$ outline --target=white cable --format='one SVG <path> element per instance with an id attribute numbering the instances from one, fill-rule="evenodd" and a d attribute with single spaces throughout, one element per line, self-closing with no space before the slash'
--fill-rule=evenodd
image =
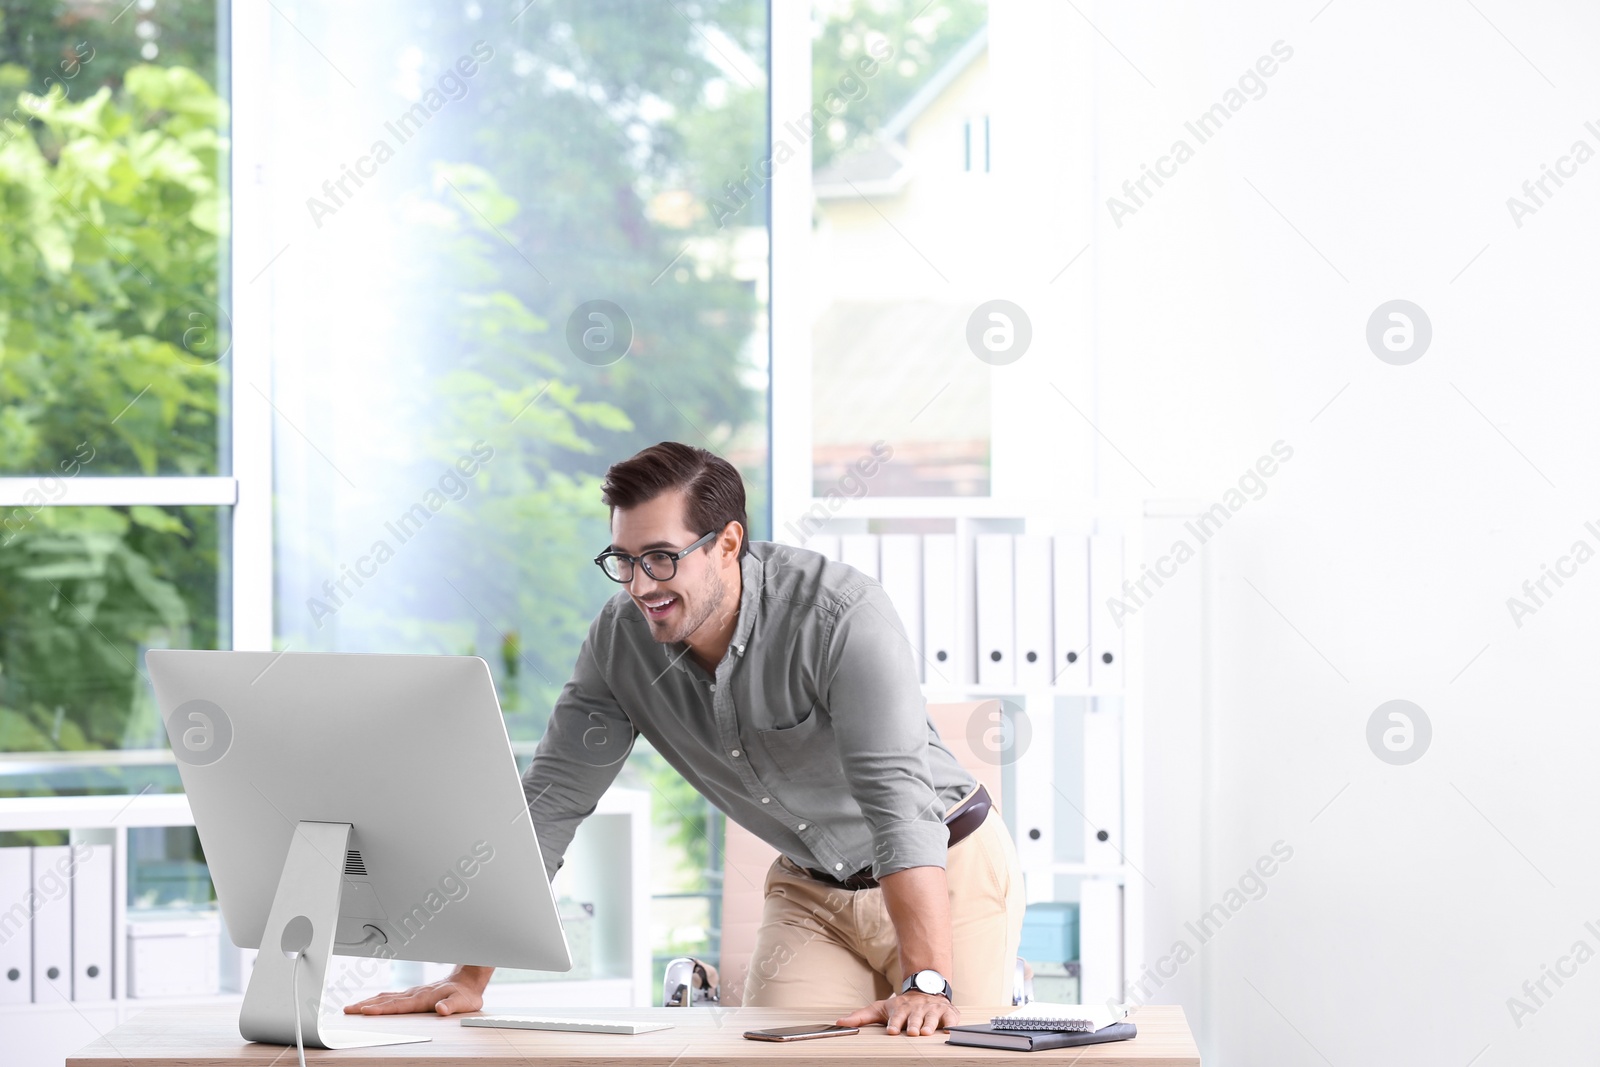
<path id="1" fill-rule="evenodd" d="M 301 1007 L 298 997 L 298 958 L 291 960 L 292 972 L 292 983 L 295 1025 L 296 1043 L 299 1061 L 299 1067 L 306 1067 L 305 1062 L 301 1018 Z"/>
<path id="2" fill-rule="evenodd" d="M 298 963 L 313 941 L 314 927 L 305 915 L 297 915 L 285 924 L 280 940 L 280 946 L 285 956 L 291 963 L 292 985 L 292 1005 L 294 1013 L 296 1044 L 299 1060 L 299 1067 L 305 1067 L 301 1014 L 301 1006 L 298 996 Z"/>

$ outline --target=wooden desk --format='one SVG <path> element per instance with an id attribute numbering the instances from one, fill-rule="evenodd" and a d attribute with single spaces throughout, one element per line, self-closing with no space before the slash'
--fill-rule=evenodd
<path id="1" fill-rule="evenodd" d="M 838 1065 L 868 1062 L 954 1065 L 1069 1061 L 1077 1067 L 1136 1064 L 1142 1067 L 1200 1067 L 1199 1054 L 1180 1006 L 1144 1006 L 1130 1013 L 1140 1032 L 1135 1040 L 1032 1053 L 949 1046 L 945 1034 L 925 1037 L 889 1036 L 881 1027 L 865 1028 L 858 1035 L 782 1044 L 744 1040 L 744 1030 L 820 1021 L 816 1012 L 754 1008 L 529 1009 L 532 1015 L 671 1021 L 673 1028 L 639 1035 L 608 1035 L 462 1027 L 457 1016 L 401 1015 L 382 1017 L 341 1016 L 341 1026 L 430 1035 L 430 1042 L 336 1051 L 307 1049 L 306 1062 L 361 1067 L 411 1062 L 450 1067 L 459 1065 L 548 1063 L 592 1067 L 734 1067 L 738 1065 Z M 236 1007 L 178 1008 L 152 1007 L 67 1059 L 65 1067 L 117 1067 L 145 1063 L 189 1067 L 295 1063 L 294 1049 L 243 1042 L 237 1031 Z M 968 1011 L 966 1021 L 978 1021 L 981 1013 Z"/>

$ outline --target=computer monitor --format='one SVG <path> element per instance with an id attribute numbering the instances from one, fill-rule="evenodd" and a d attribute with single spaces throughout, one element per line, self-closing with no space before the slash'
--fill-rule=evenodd
<path id="1" fill-rule="evenodd" d="M 241 1009 L 240 1032 L 247 1040 L 294 1045 L 297 1015 L 308 1047 L 349 1048 L 427 1039 L 338 1028 L 320 1014 L 330 954 L 565 971 L 570 959 L 487 663 L 478 657 L 226 651 L 150 650 L 145 660 L 229 934 L 239 947 L 260 949 Z"/>

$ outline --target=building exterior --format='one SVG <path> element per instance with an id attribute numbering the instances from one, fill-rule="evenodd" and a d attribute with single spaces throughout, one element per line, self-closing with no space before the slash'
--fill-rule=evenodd
<path id="1" fill-rule="evenodd" d="M 885 424 L 902 428 L 889 440 L 895 456 L 870 487 L 878 495 L 983 495 L 989 492 L 989 370 L 966 345 L 966 324 L 975 302 L 950 281 L 954 265 L 974 261 L 991 236 L 980 204 L 986 195 L 994 152 L 989 124 L 988 30 L 984 28 L 963 45 L 879 131 L 875 144 L 837 157 L 812 177 L 816 204 L 812 260 L 814 420 L 814 482 L 819 492 L 834 484 L 884 433 Z"/>

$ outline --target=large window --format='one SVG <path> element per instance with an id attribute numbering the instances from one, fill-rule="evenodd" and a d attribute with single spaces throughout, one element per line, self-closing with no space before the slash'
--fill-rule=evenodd
<path id="1" fill-rule="evenodd" d="M 148 647 L 228 647 L 231 640 L 231 336 L 228 259 L 229 122 L 224 23 L 213 0 L 136 0 L 132 3 L 0 1 L 0 542 L 0 795 L 177 787 L 141 664 Z"/>
<path id="2" fill-rule="evenodd" d="M 970 496 L 990 493 L 990 368 L 968 344 L 968 322 L 979 299 L 967 285 L 973 267 L 987 263 L 1008 238 L 989 225 L 991 141 L 987 6 L 984 0 L 821 0 L 813 5 L 812 89 L 813 119 L 787 127 L 812 152 L 814 208 L 811 238 L 812 492 L 819 497 L 860 480 L 855 467 L 864 459 L 890 457 L 872 477 L 869 491 L 883 496 Z"/>
<path id="3" fill-rule="evenodd" d="M 608 464 L 666 438 L 703 445 L 736 463 L 748 484 L 753 537 L 768 536 L 768 18 L 759 0 L 438 3 L 425 0 L 240 5 L 234 33 L 216 0 L 0 0 L 0 273 L 0 793 L 174 790 L 179 786 L 143 670 L 143 651 L 159 646 L 480 654 L 492 665 L 518 755 L 532 752 L 594 614 L 615 589 L 588 561 L 610 538 L 598 483 Z M 651 792 L 657 823 L 657 954 L 715 951 L 721 827 L 714 810 L 642 744 L 621 779 Z M 230 71 L 240 71 L 237 124 L 229 114 Z"/>
<path id="4" fill-rule="evenodd" d="M 751 176 L 767 145 L 767 5 L 753 0 L 442 4 L 385 2 L 283 5 L 267 17 L 273 123 L 260 159 L 270 187 L 270 239 L 253 231 L 261 259 L 240 266 L 241 285 L 269 293 L 273 411 L 277 647 L 302 650 L 479 654 L 491 664 L 518 754 L 530 755 L 595 613 L 618 590 L 589 561 L 610 539 L 598 484 L 608 465 L 662 439 L 690 442 L 728 457 L 745 475 L 755 538 L 767 537 L 767 226 L 764 191 Z M 657 823 L 655 945 L 658 955 L 713 951 L 720 830 L 709 805 L 641 743 L 620 781 L 649 791 Z"/>

